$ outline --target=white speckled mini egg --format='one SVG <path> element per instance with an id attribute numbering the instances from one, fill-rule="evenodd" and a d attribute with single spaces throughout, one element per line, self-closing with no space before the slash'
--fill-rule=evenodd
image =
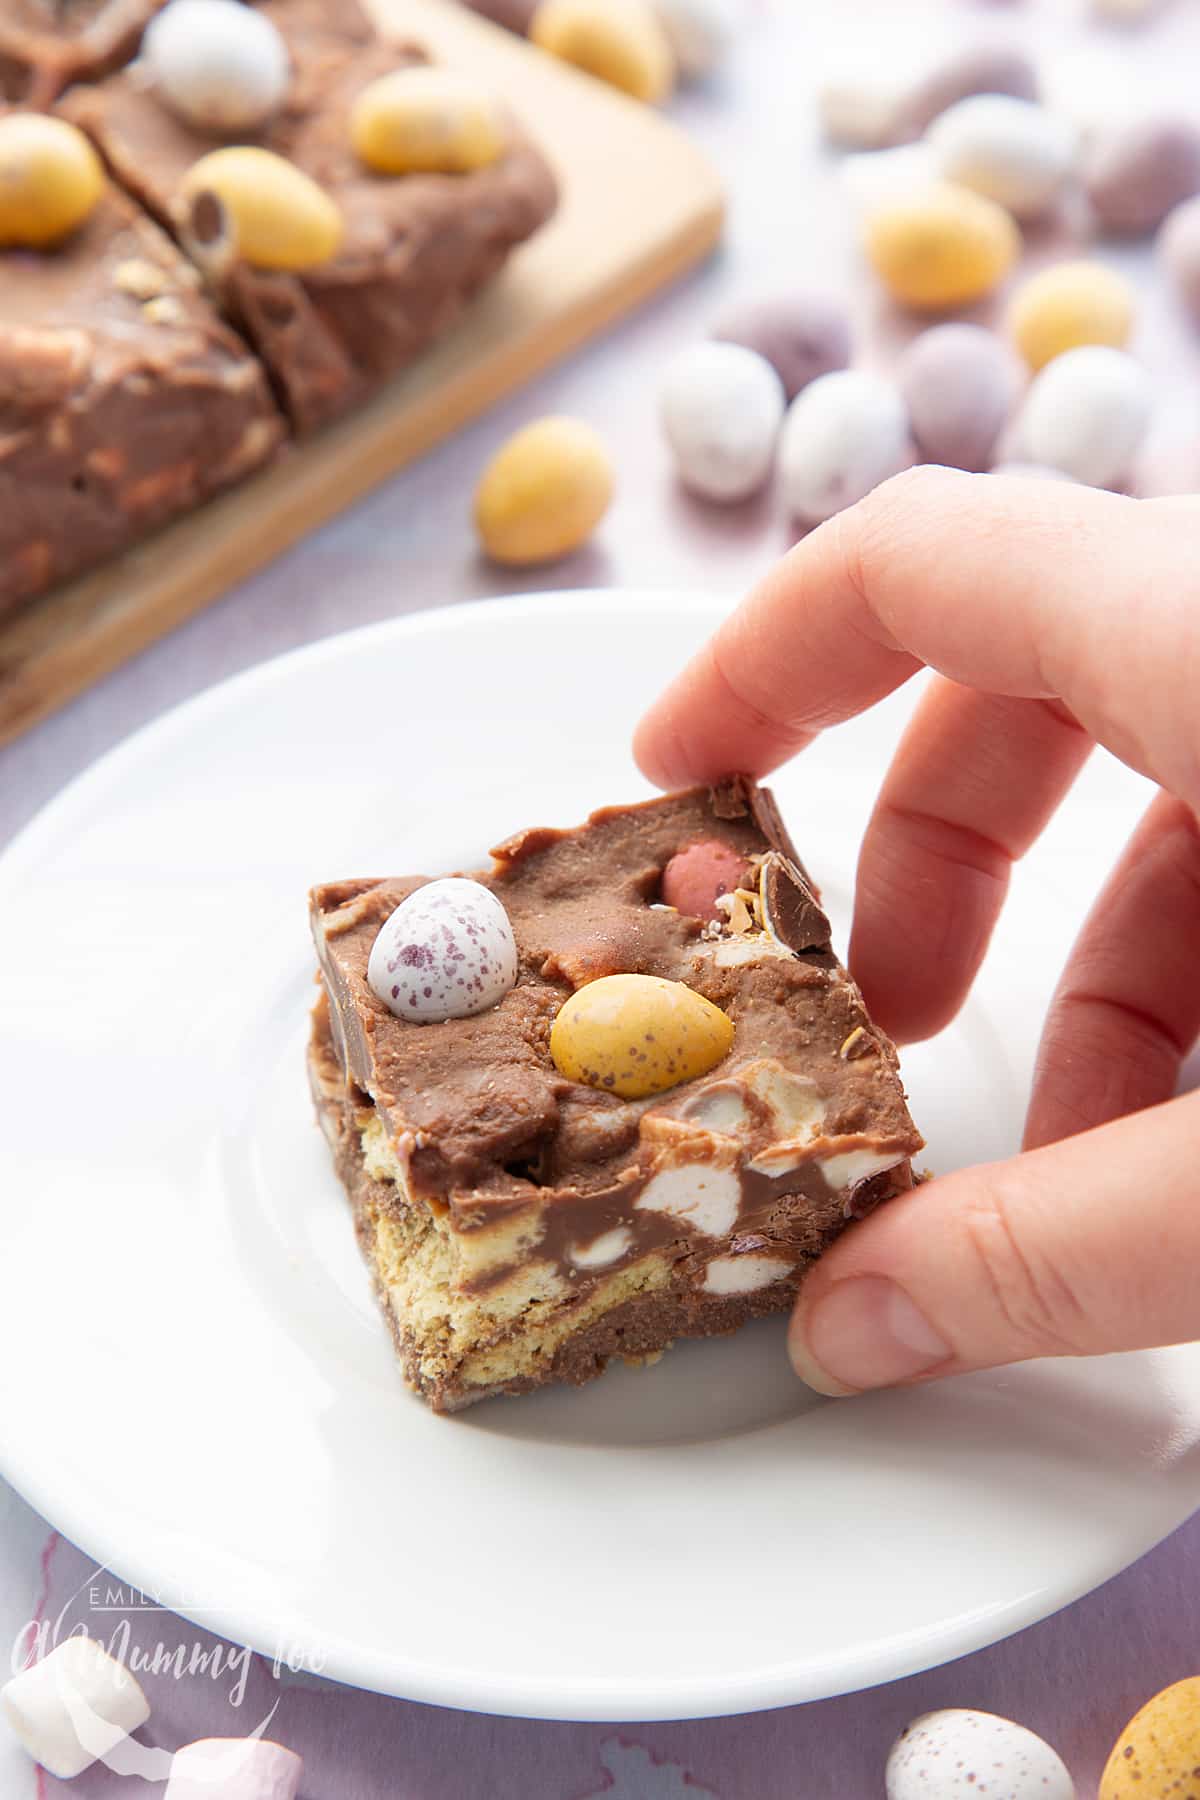
<path id="1" fill-rule="evenodd" d="M 236 0 L 173 0 L 149 25 L 142 43 L 142 59 L 164 103 L 186 121 L 217 134 L 242 132 L 263 125 L 282 105 L 290 81 L 290 59 L 282 35 L 269 18 Z"/>
<path id="2" fill-rule="evenodd" d="M 907 408 L 897 388 L 881 377 L 861 370 L 840 370 L 818 378 L 800 393 L 787 414 L 780 442 L 780 469 L 785 501 L 791 516 L 808 523 L 819 523 L 862 498 L 878 484 L 907 465 L 911 459 Z"/>
<path id="3" fill-rule="evenodd" d="M 1079 482 L 1099 487 L 1109 487 L 1124 477 L 1148 427 L 1151 411 L 1150 387 L 1145 371 L 1133 357 L 1120 349 L 1089 344 L 1066 352 L 1049 362 L 1033 380 L 1023 408 L 1019 434 L 1024 455 L 1033 462 L 1059 468 Z"/>
<path id="4" fill-rule="evenodd" d="M 737 19 L 735 0 L 654 0 L 655 9 L 670 41 L 681 78 L 687 81 L 699 81 L 711 74 L 724 59 L 730 49 L 736 33 Z"/>
<path id="5" fill-rule="evenodd" d="M 998 94 L 979 94 L 957 102 L 935 120 L 926 136 L 943 179 L 962 183 L 1004 206 L 1018 218 L 1032 218 L 1044 213 L 1058 197 L 1073 166 L 1079 144 L 1074 126 L 1035 102 Z"/>
<path id="6" fill-rule="evenodd" d="M 771 471 L 779 430 L 785 408 L 784 388 L 777 372 L 763 356 L 739 345 L 713 342 L 694 345 L 680 353 L 669 365 L 659 394 L 663 428 L 684 485 L 708 499 L 729 503 L 746 497 L 762 486 Z"/>
<path id="7" fill-rule="evenodd" d="M 374 994 L 398 1017 L 416 1023 L 434 1023 L 474 1015 L 496 1005 L 514 987 L 519 967 L 512 925 L 500 900 L 487 888 L 471 879 L 456 877 L 433 881 L 415 891 L 396 907 L 379 931 L 369 957 L 367 977 Z"/>
<path id="8" fill-rule="evenodd" d="M 1068 1770 L 1052 1747 L 1025 1727 L 991 1713 L 965 1709 L 948 1709 L 920 1715 L 903 1730 L 889 1754 L 886 1772 L 886 1800 L 1042 1800 L 1074 1800 L 1075 1790 Z"/>

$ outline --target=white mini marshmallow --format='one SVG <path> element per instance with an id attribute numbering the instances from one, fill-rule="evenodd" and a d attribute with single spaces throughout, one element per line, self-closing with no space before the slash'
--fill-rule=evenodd
<path id="1" fill-rule="evenodd" d="M 74 1634 L 44 1658 L 9 1681 L 0 1693 L 8 1723 L 27 1752 L 51 1774 L 63 1780 L 76 1776 L 114 1748 L 149 1718 L 151 1709 L 137 1680 L 93 1639 Z"/>
<path id="2" fill-rule="evenodd" d="M 275 1742 L 259 1739 L 200 1739 L 178 1750 L 173 1760 L 163 1800 L 295 1800 L 304 1763 L 299 1756 Z"/>
<path id="3" fill-rule="evenodd" d="M 568 1253 L 571 1261 L 576 1267 L 586 1270 L 591 1270 L 610 1266 L 627 1253 L 633 1242 L 632 1234 L 628 1227 L 621 1225 L 613 1228 L 588 1242 L 571 1246 Z"/>
<path id="4" fill-rule="evenodd" d="M 653 1177 L 635 1203 L 636 1208 L 670 1213 L 702 1234 L 716 1238 L 726 1235 L 736 1222 L 741 1198 L 740 1182 L 734 1169 L 701 1164 L 684 1164 L 662 1170 Z"/>
<path id="5" fill-rule="evenodd" d="M 719 1295 L 745 1294 L 763 1289 L 792 1272 L 795 1263 L 784 1259 L 767 1255 L 743 1254 L 744 1255 L 716 1257 L 708 1264 L 702 1285 L 704 1290 Z"/>
<path id="6" fill-rule="evenodd" d="M 832 1155 L 817 1161 L 827 1185 L 835 1191 L 848 1186 L 855 1186 L 905 1161 L 904 1154 L 891 1150 L 878 1152 L 858 1150 Z"/>

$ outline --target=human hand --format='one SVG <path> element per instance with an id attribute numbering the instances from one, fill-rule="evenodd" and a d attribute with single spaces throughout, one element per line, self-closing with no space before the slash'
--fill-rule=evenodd
<path id="1" fill-rule="evenodd" d="M 1043 1031 L 1021 1156 L 948 1174 L 890 1202 L 839 1240 L 806 1277 L 788 1331 L 797 1372 L 822 1393 L 847 1394 L 1045 1355 L 1084 1355 L 1200 1337 L 1200 1093 L 1173 1099 L 1181 1064 L 1200 1029 L 1200 498 L 1137 502 L 1084 488 L 923 468 L 901 475 L 803 540 L 720 629 L 640 723 L 634 749 L 645 774 L 664 787 L 700 782 L 735 769 L 762 776 L 829 727 L 862 711 L 925 666 L 939 672 L 919 704 L 882 787 L 860 853 L 849 964 L 878 1023 L 903 1043 L 931 1035 L 952 1019 L 971 985 L 1005 896 L 1012 864 L 1037 839 L 1097 741 L 1160 787 L 1097 900 L 1062 975 Z"/>

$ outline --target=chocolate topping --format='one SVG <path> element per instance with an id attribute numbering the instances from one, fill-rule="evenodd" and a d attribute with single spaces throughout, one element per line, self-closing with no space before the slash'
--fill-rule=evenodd
<path id="1" fill-rule="evenodd" d="M 795 952 L 829 951 L 831 942 L 831 927 L 828 919 L 820 907 L 806 878 L 794 862 L 781 853 L 771 852 L 763 861 L 760 876 L 760 888 L 766 926 L 777 940 Z"/>

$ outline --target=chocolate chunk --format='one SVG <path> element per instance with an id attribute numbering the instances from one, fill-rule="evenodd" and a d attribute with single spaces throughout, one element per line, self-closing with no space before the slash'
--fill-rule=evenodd
<path id="1" fill-rule="evenodd" d="M 783 853 L 802 874 L 814 896 L 819 899 L 819 888 L 806 871 L 788 831 L 771 790 L 760 786 L 750 777 L 738 774 L 727 777 L 710 788 L 710 805 L 715 816 L 722 819 L 737 820 L 749 817 L 757 829 L 772 847 Z"/>
<path id="2" fill-rule="evenodd" d="M 765 925 L 775 938 L 796 953 L 829 951 L 831 943 L 831 927 L 808 882 L 795 863 L 778 851 L 772 851 L 764 858 L 760 878 L 760 887 Z"/>

